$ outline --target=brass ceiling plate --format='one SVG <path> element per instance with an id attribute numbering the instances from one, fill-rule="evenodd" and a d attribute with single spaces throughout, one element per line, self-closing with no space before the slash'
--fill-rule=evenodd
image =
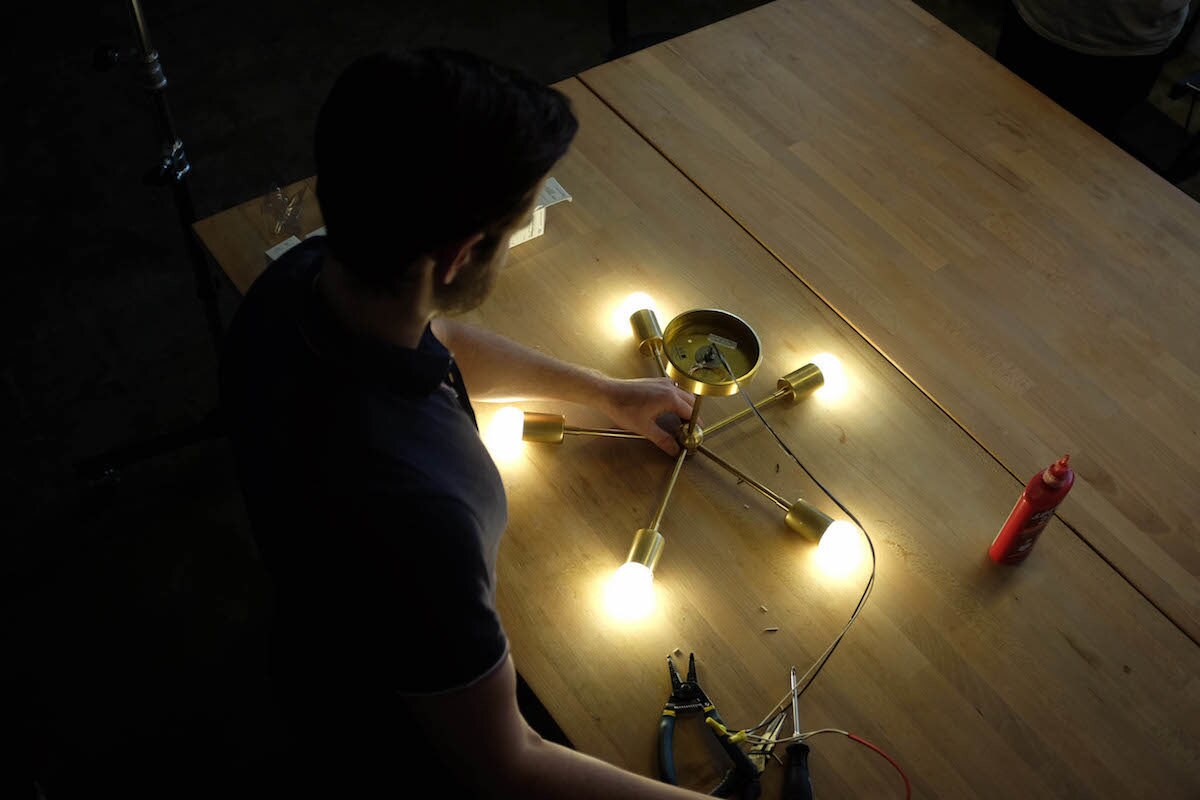
<path id="1" fill-rule="evenodd" d="M 758 336 L 747 323 L 735 315 L 717 309 L 697 309 L 681 313 L 668 324 L 663 333 L 664 348 L 667 359 L 667 375 L 686 391 L 703 396 L 730 396 L 737 393 L 738 383 L 744 383 L 751 379 L 761 363 L 762 348 Z M 717 347 L 734 374 L 732 378 L 713 349 Z"/>

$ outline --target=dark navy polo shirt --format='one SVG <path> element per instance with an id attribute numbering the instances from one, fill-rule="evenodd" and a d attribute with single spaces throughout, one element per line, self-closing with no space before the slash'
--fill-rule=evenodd
<path id="1" fill-rule="evenodd" d="M 427 328 L 416 350 L 355 336 L 340 324 L 314 288 L 324 255 L 323 239 L 315 238 L 287 252 L 254 283 L 232 322 L 222 366 L 222 400 L 255 539 L 276 588 L 272 660 L 278 695 L 297 723 L 298 736 L 329 761 L 350 761 L 365 775 L 382 768 L 389 774 L 414 752 L 398 696 L 444 692 L 467 686 L 492 672 L 507 656 L 507 641 L 494 607 L 496 554 L 508 516 L 500 475 L 480 439 L 462 379 L 448 351 Z"/>

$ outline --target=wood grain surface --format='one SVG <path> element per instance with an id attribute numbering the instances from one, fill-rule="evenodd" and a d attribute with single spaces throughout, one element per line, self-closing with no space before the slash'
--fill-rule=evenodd
<path id="1" fill-rule="evenodd" d="M 545 236 L 514 249 L 492 297 L 469 318 L 555 355 L 629 377 L 653 373 L 650 364 L 612 320 L 613 307 L 633 291 L 645 291 L 658 301 L 662 323 L 686 307 L 720 307 L 754 325 L 766 355 L 749 393 L 756 398 L 774 389 L 774 379 L 823 351 L 843 359 L 850 389 L 839 403 L 814 399 L 763 413 L 818 478 L 863 521 L 878 551 L 878 585 L 863 614 L 800 705 L 803 728 L 845 728 L 879 744 L 903 764 L 918 797 L 1194 797 L 1200 782 L 1200 650 L 1085 544 L 1055 520 L 1031 560 L 1018 570 L 990 565 L 984 552 L 1021 485 L 894 367 L 577 81 L 563 82 L 582 124 L 575 146 L 553 174 L 576 199 L 550 209 Z M 787 690 L 788 666 L 815 661 L 845 622 L 866 579 L 865 564 L 843 579 L 825 576 L 813 565 L 813 548 L 787 531 L 777 510 L 702 459 L 686 465 L 662 525 L 667 545 L 657 573 L 658 607 L 649 620 L 633 625 L 611 621 L 599 601 L 603 582 L 623 560 L 635 530 L 650 520 L 672 461 L 644 442 L 572 439 L 560 446 L 530 445 L 501 467 L 510 500 L 510 525 L 500 552 L 498 602 L 518 668 L 579 749 L 646 774 L 654 774 L 658 714 L 669 690 L 664 657 L 674 649 L 697 653 L 700 679 L 730 725 L 754 724 Z M 840 736 L 813 738 L 812 779 L 820 797 L 903 797 L 901 781 L 885 761 Z M 779 449 L 758 422 L 743 421 L 705 444 L 784 495 L 808 497 L 832 515 L 838 510 Z M 680 722 L 682 774 L 693 787 L 710 789 L 722 767 L 695 719 Z M 529 403 L 529 409 L 565 411 L 574 425 L 605 422 L 586 408 Z M 707 421 L 738 409 L 741 397 L 705 400 Z M 494 408 L 480 403 L 480 423 L 486 432 Z M 233 214 L 212 228 L 250 224 Z"/>
<path id="2" fill-rule="evenodd" d="M 779 1 L 582 74 L 585 82 L 1022 480 L 1069 451 L 1079 480 L 1058 515 L 1195 640 L 1200 636 L 1200 419 L 1200 207 L 907 0 L 849 3 L 827 0 Z"/>
<path id="3" fill-rule="evenodd" d="M 262 198 L 255 198 L 196 222 L 192 228 L 223 273 L 240 293 L 244 294 L 269 262 L 265 252 L 289 237 L 289 232 L 273 233 L 272 217 L 264 211 Z M 301 201 L 301 212 L 297 238 L 301 239 L 321 227 L 323 223 L 315 193 L 315 176 L 287 185 L 283 190 L 287 196 L 292 196 L 303 187 L 305 194 Z"/>

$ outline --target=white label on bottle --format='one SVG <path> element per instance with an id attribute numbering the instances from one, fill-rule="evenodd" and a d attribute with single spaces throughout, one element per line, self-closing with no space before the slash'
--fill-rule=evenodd
<path id="1" fill-rule="evenodd" d="M 1046 526 L 1054 513 L 1054 509 L 1050 509 L 1032 514 L 1026 524 L 1022 529 L 1021 533 L 1027 533 L 1038 530 Z"/>

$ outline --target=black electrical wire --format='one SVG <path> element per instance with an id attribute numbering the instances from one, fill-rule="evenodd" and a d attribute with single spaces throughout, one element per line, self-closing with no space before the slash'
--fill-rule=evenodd
<path id="1" fill-rule="evenodd" d="M 710 343 L 711 352 L 715 354 L 750 408 L 784 451 L 825 494 L 836 504 L 839 509 L 855 523 L 866 539 L 871 552 L 872 566 L 871 574 L 847 625 L 836 638 L 814 667 L 810 667 L 808 677 L 796 691 L 797 698 L 803 694 L 814 681 L 839 645 L 863 607 L 874 586 L 876 571 L 876 555 L 873 542 L 859 519 L 835 496 L 823 485 L 793 452 L 766 420 L 750 398 L 743 392 L 739 381 L 716 343 Z M 698 352 L 697 361 L 701 357 Z"/>

